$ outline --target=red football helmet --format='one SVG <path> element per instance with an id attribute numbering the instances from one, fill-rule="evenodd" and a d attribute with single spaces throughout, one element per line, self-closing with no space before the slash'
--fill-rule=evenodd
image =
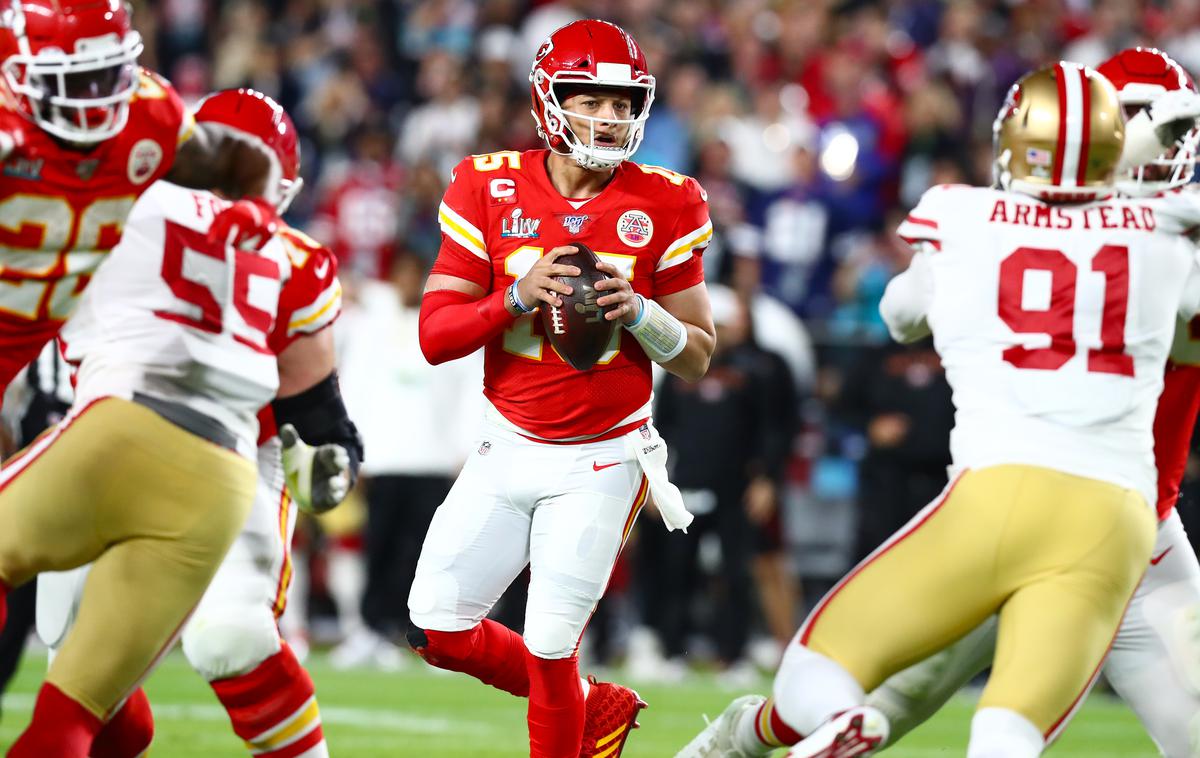
<path id="1" fill-rule="evenodd" d="M 611 169 L 632 155 L 640 145 L 654 96 L 655 78 L 647 72 L 646 58 L 634 39 L 618 26 L 601 20 L 581 20 L 563 26 L 549 36 L 536 53 L 529 79 L 531 83 L 532 113 L 537 123 L 538 134 L 545 139 L 550 149 L 561 155 L 571 155 L 579 165 L 590 170 Z M 590 133 L 585 141 L 570 128 L 561 101 L 567 98 L 561 87 L 589 86 L 625 89 L 631 93 L 632 106 L 629 119 L 601 118 L 570 112 L 571 117 L 588 122 Z M 628 133 L 624 145 L 595 144 L 596 123 L 627 125 Z"/>
<path id="2" fill-rule="evenodd" d="M 121 0 L 0 0 L 6 7 L 0 5 L 0 55 L 5 93 L 17 109 L 51 135 L 73 143 L 93 143 L 112 138 L 125 127 L 130 102 L 138 86 L 136 61 L 143 47 L 140 35 L 131 28 L 129 16 Z"/>
<path id="3" fill-rule="evenodd" d="M 1135 47 L 1123 50 L 1100 65 L 1097 70 L 1117 87 L 1119 99 L 1129 119 L 1164 92 L 1178 90 L 1197 90 L 1196 85 L 1186 70 L 1164 52 L 1154 48 Z M 1200 129 L 1194 128 L 1183 135 L 1174 146 L 1151 162 L 1131 169 L 1127 174 L 1117 177 L 1115 184 L 1120 192 L 1134 196 L 1147 196 L 1189 183 L 1193 178 L 1198 146 L 1200 142 Z"/>
<path id="4" fill-rule="evenodd" d="M 266 199 L 275 204 L 280 214 L 285 212 L 304 184 L 299 174 L 300 158 L 297 133 L 291 118 L 279 104 L 269 96 L 252 89 L 241 88 L 221 91 L 207 96 L 200 104 L 195 113 L 196 122 L 207 124 L 232 137 L 247 142 L 260 149 L 268 158 L 271 167 L 265 194 Z"/>

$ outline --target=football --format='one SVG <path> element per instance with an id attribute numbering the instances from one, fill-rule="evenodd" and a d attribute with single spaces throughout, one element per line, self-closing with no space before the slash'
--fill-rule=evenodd
<path id="1" fill-rule="evenodd" d="M 579 252 L 561 255 L 555 262 L 578 267 L 582 273 L 574 277 L 560 276 L 555 279 L 574 288 L 571 295 L 559 295 L 563 303 L 561 308 L 542 304 L 539 310 L 544 330 L 554 348 L 563 359 L 574 368 L 581 371 L 590 369 L 608 348 L 617 326 L 617 320 L 609 321 L 604 318 L 604 310 L 596 302 L 604 293 L 595 289 L 595 283 L 611 276 L 597 269 L 600 260 L 586 244 L 573 242 Z"/>

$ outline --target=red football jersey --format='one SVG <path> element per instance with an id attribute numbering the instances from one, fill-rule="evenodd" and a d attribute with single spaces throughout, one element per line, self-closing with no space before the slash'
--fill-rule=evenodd
<path id="1" fill-rule="evenodd" d="M 169 82 L 142 68 L 139 87 L 130 106 L 128 121 L 122 132 L 86 151 L 69 150 L 15 112 L 0 108 L 0 130 L 9 124 L 26 135 L 26 143 L 5 161 L 0 172 L 0 390 L 39 353 L 43 345 L 56 334 L 92 274 L 121 237 L 124 223 L 136 199 L 171 167 L 178 146 L 190 136 L 193 123 L 189 112 Z"/>
<path id="2" fill-rule="evenodd" d="M 1177 328 L 1154 421 L 1154 448 L 1158 477 L 1158 498 L 1157 507 L 1160 520 L 1168 516 L 1178 500 L 1181 483 L 1186 467 L 1197 416 L 1200 411 L 1200 316 L 1187 323 L 1180 323 Z"/>
<path id="3" fill-rule="evenodd" d="M 331 251 L 302 232 L 285 226 L 278 233 L 288 254 L 292 267 L 291 277 L 283 284 L 274 328 L 268 337 L 268 347 L 277 355 L 302 336 L 314 334 L 331 325 L 341 313 L 341 287 L 337 275 L 337 262 Z M 274 416 L 269 405 L 259 411 L 259 446 L 277 434 Z"/>
<path id="4" fill-rule="evenodd" d="M 587 243 L 599 256 L 621 270 L 636 292 L 650 299 L 672 294 L 703 282 L 701 254 L 712 235 L 706 195 L 696 180 L 661 168 L 624 161 L 599 196 L 576 202 L 557 193 L 546 172 L 547 149 L 518 152 L 508 151 L 468 157 L 456 166 L 438 214 L 444 238 L 432 271 L 473 281 L 489 292 L 502 289 L 529 270 L 544 251 L 579 240 Z M 484 394 L 510 422 L 544 439 L 569 440 L 593 437 L 647 416 L 651 390 L 651 363 L 637 341 L 623 329 L 617 329 L 609 350 L 593 368 L 583 373 L 572 368 L 550 348 L 537 314 L 525 315 L 485 346 Z"/>

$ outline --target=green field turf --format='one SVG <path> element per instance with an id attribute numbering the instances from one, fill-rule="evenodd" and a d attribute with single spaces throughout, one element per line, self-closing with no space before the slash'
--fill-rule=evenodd
<path id="1" fill-rule="evenodd" d="M 459 675 L 433 675 L 417 661 L 402 673 L 336 672 L 319 655 L 308 662 L 318 688 L 326 731 L 333 758 L 382 758 L 390 755 L 418 758 L 480 757 L 515 758 L 526 755 L 524 702 Z M 226 716 L 206 685 L 189 669 L 180 655 L 172 654 L 148 682 L 147 690 L 156 711 L 157 735 L 150 755 L 160 758 L 217 758 L 247 755 L 229 729 Z M 628 758 L 669 758 L 702 727 L 701 713 L 716 714 L 738 691 L 720 690 L 710 678 L 699 676 L 685 685 L 665 686 L 648 685 L 637 688 L 651 705 L 623 754 Z M 1061 758 L 1152 758 L 1157 755 L 1127 707 L 1111 697 L 1094 695 L 1049 755 Z M 942 713 L 886 754 L 898 758 L 964 755 L 972 702 L 965 696 L 951 703 Z M 0 725 L 0 749 L 8 746 L 27 721 L 44 666 L 44 656 L 30 656 L 5 700 Z"/>

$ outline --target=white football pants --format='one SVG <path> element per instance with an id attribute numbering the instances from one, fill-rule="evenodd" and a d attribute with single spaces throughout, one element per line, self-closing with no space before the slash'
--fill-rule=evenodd
<path id="1" fill-rule="evenodd" d="M 444 503 L 438 508 L 426 535 L 408 602 L 412 622 L 420 628 L 441 631 L 464 631 L 480 623 L 513 580 L 529 565 L 530 575 L 524 637 L 530 653 L 549 660 L 573 656 L 587 622 L 606 588 L 615 560 L 647 495 L 647 485 L 640 466 L 623 438 L 578 444 L 547 444 L 534 441 L 486 421 L 472 453 Z"/>

